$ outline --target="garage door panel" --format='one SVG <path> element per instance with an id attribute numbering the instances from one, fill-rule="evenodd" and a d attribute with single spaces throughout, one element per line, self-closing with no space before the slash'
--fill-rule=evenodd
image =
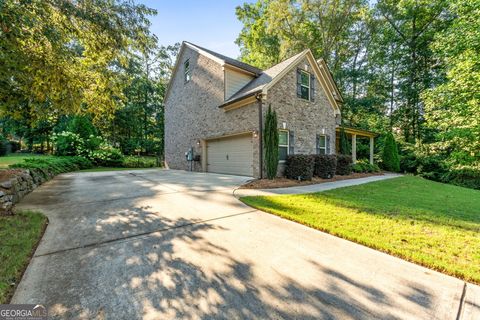
<path id="1" fill-rule="evenodd" d="M 207 163 L 208 161 L 207 170 L 210 172 L 242 175 L 251 176 L 253 175 L 253 150 L 252 135 L 241 135 L 243 136 L 238 136 L 212 140 L 207 142 Z"/>

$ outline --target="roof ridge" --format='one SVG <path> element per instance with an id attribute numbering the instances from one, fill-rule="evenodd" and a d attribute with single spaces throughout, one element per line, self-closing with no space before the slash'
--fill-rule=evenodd
<path id="1" fill-rule="evenodd" d="M 222 60 L 226 63 L 247 71 L 250 72 L 254 73 L 258 75 L 263 72 L 263 70 L 249 64 L 222 54 L 203 47 L 188 41 L 182 41 L 185 43 L 195 47 L 200 50 L 204 51 Z"/>

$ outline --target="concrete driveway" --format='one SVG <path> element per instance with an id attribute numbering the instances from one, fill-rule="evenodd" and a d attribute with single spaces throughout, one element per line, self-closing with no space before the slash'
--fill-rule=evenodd
<path id="1" fill-rule="evenodd" d="M 26 197 L 16 208 L 41 210 L 49 217 L 50 225 L 11 302 L 45 304 L 53 318 L 98 319 L 334 319 L 456 319 L 465 286 L 461 281 L 384 254 L 247 207 L 233 197 L 232 190 L 246 179 L 233 176 L 161 170 L 130 171 L 64 174 L 45 184 Z M 480 303 L 473 300 L 463 306 L 463 314 L 470 315 Z M 469 297 L 469 288 L 463 300 Z"/>

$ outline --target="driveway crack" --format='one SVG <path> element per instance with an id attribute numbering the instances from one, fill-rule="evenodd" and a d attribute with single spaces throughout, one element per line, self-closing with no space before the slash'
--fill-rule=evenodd
<path id="1" fill-rule="evenodd" d="M 152 235 L 156 233 L 168 231 L 176 229 L 185 228 L 191 226 L 219 220 L 226 219 L 247 214 L 252 213 L 258 210 L 250 210 L 248 211 L 238 213 L 199 221 L 178 225 L 153 230 L 145 232 L 121 237 L 92 243 L 76 247 L 69 248 L 63 249 L 41 254 L 36 255 L 35 254 L 33 258 L 48 256 L 56 254 L 68 252 L 80 249 L 88 248 L 93 247 L 98 247 L 116 242 L 125 242 L 137 239 L 145 238 Z"/>

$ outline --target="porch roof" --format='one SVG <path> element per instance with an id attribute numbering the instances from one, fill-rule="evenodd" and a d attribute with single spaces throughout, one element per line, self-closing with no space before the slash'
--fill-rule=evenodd
<path id="1" fill-rule="evenodd" d="M 343 126 L 344 129 L 347 134 L 351 134 L 352 135 L 354 134 L 358 136 L 365 137 L 374 137 L 378 136 L 378 134 L 374 132 L 362 129 L 351 127 Z M 342 127 L 338 126 L 336 128 L 336 132 L 339 133 L 341 128 Z"/>

